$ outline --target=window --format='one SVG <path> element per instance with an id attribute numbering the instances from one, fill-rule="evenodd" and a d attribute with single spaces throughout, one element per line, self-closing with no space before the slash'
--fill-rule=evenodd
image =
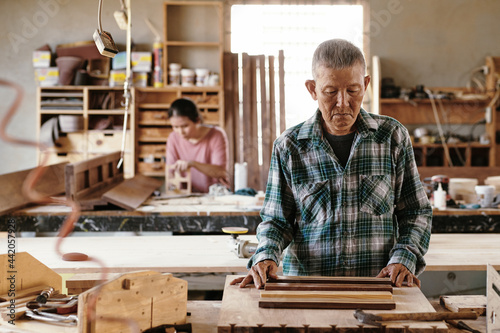
<path id="1" fill-rule="evenodd" d="M 311 98 L 304 85 L 305 80 L 312 78 L 311 69 L 312 55 L 317 45 L 325 40 L 335 38 L 343 38 L 349 40 L 362 49 L 363 45 L 363 5 L 232 5 L 231 10 L 231 52 L 238 53 L 277 55 L 278 50 L 283 50 L 285 58 L 285 94 L 286 124 L 287 128 L 303 121 L 311 117 L 317 107 L 317 103 Z"/>

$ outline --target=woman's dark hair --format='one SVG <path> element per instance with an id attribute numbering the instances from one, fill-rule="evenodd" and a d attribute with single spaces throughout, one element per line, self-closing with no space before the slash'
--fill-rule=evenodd
<path id="1" fill-rule="evenodd" d="M 174 101 L 171 105 L 168 111 L 169 118 L 175 116 L 183 116 L 189 118 L 191 121 L 196 122 L 201 121 L 200 115 L 196 105 L 192 100 L 185 98 L 181 98 Z"/>

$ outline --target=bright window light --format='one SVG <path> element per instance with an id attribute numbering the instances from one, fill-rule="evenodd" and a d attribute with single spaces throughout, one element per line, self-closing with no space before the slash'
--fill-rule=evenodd
<path id="1" fill-rule="evenodd" d="M 312 78 L 311 69 L 312 54 L 319 43 L 325 40 L 335 38 L 343 38 L 349 40 L 362 49 L 363 45 L 363 10 L 362 5 L 232 5 L 231 10 L 231 52 L 238 53 L 277 55 L 279 50 L 283 50 L 285 58 L 285 93 L 286 127 L 290 127 L 303 121 L 312 116 L 317 107 L 317 103 L 313 101 L 305 87 L 305 80 Z"/>

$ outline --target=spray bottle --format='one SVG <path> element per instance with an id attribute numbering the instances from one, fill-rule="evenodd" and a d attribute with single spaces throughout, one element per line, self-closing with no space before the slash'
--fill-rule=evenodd
<path id="1" fill-rule="evenodd" d="M 146 17 L 146 22 L 148 26 L 155 36 L 155 41 L 153 45 L 153 53 L 154 67 L 153 84 L 155 88 L 159 88 L 164 86 L 163 53 L 163 45 L 160 35 L 149 20 Z"/>

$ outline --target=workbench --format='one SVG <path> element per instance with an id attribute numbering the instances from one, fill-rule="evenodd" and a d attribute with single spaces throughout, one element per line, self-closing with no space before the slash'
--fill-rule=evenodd
<path id="1" fill-rule="evenodd" d="M 190 314 L 187 319 L 187 322 L 191 323 L 193 328 L 194 333 L 217 333 L 217 325 L 222 302 L 220 301 L 188 301 L 187 309 Z M 39 333 L 57 333 L 61 332 L 68 333 L 76 333 L 78 329 L 74 328 L 60 327 L 41 323 L 35 324 L 36 330 L 33 330 L 33 323 L 30 323 L 24 320 L 17 320 L 15 328 L 12 325 L 4 326 L 0 323 L 0 332 L 27 332 L 27 330 Z M 470 321 L 467 321 L 468 324 L 473 326 L 482 332 L 486 332 L 486 321 L 484 316 L 474 322 Z M 448 311 L 441 307 L 438 302 L 430 302 L 437 311 Z M 453 327 L 450 327 L 449 333 L 458 333 L 465 332 Z"/>
<path id="2" fill-rule="evenodd" d="M 158 199 L 153 197 L 136 210 L 132 211 L 126 211 L 122 209 L 104 206 L 98 210 L 88 211 L 82 211 L 78 221 L 75 226 L 75 232 L 117 232 L 138 234 L 151 232 L 158 233 L 183 234 L 201 234 L 222 233 L 222 227 L 235 226 L 248 228 L 250 233 L 255 233 L 257 226 L 261 222 L 260 213 L 261 205 L 257 205 L 258 199 L 254 197 L 235 195 L 230 195 L 216 197 L 205 195 L 182 198 Z M 56 235 L 70 211 L 69 207 L 57 205 L 43 205 L 27 207 L 0 216 L 0 232 L 5 231 L 9 220 L 15 220 L 17 232 L 31 233 L 36 236 L 43 235 Z"/>
<path id="3" fill-rule="evenodd" d="M 257 226 L 261 221 L 260 214 L 261 204 L 255 197 L 236 195 L 217 196 L 202 195 L 189 197 L 164 199 L 152 197 L 136 210 L 132 211 L 126 211 L 122 209 L 104 206 L 98 210 L 88 211 L 82 211 L 79 219 L 75 226 L 75 232 L 117 232 L 134 234 L 155 233 L 161 233 L 189 235 L 204 234 L 221 234 L 222 227 L 234 226 L 247 228 L 250 234 L 255 234 Z M 445 210 L 434 210 L 432 233 L 500 233 L 500 209 L 457 209 L 449 208 Z M 9 220 L 15 220 L 17 232 L 29 233 L 34 236 L 55 236 L 70 210 L 67 206 L 51 205 L 43 205 L 24 208 L 0 216 L 0 232 L 5 231 Z"/>

